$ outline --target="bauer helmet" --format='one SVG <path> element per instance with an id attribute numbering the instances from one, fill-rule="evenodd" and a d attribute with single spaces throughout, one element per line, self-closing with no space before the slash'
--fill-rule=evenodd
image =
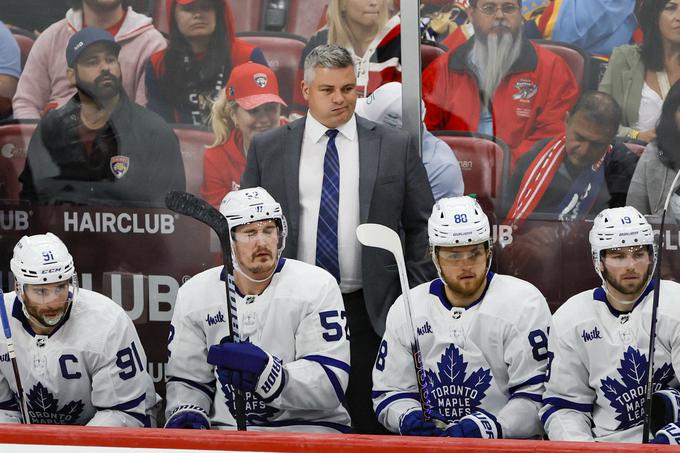
<path id="1" fill-rule="evenodd" d="M 657 250 L 654 241 L 653 229 L 642 214 L 633 207 L 629 206 L 605 209 L 597 215 L 589 234 L 593 264 L 604 285 L 607 284 L 601 270 L 603 251 L 614 248 L 627 247 L 633 247 L 643 245 L 648 247 L 650 254 L 653 258 L 650 266 L 647 285 L 651 279 L 657 260 Z"/>
<path id="2" fill-rule="evenodd" d="M 24 315 L 29 316 L 24 305 L 25 299 L 25 285 L 40 285 L 57 283 L 69 281 L 68 304 L 72 303 L 77 293 L 78 288 L 73 259 L 65 245 L 57 236 L 50 233 L 30 236 L 24 236 L 16 245 L 13 252 L 13 257 L 10 261 L 10 268 L 14 276 L 17 295 L 24 306 Z M 49 321 L 48 326 L 56 325 L 62 318 Z"/>
<path id="3" fill-rule="evenodd" d="M 432 213 L 428 221 L 428 233 L 431 256 L 441 278 L 442 276 L 436 252 L 436 247 L 458 247 L 486 243 L 489 253 L 487 263 L 487 273 L 491 264 L 491 250 L 492 240 L 490 227 L 488 219 L 476 199 L 468 196 L 459 196 L 461 197 L 443 198 L 437 201 L 433 207 Z"/>

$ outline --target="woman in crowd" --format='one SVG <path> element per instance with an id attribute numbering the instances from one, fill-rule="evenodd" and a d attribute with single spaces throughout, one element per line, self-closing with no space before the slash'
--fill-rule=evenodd
<path id="1" fill-rule="evenodd" d="M 224 92 L 212 107 L 211 123 L 215 136 L 215 142 L 204 153 L 203 182 L 201 189 L 202 196 L 213 206 L 218 207 L 224 196 L 232 190 L 238 190 L 241 176 L 245 168 L 247 151 L 254 134 L 272 129 L 280 125 L 281 107 L 286 105 L 279 95 L 278 81 L 272 70 L 266 66 L 251 62 L 234 67 Z"/>
<path id="2" fill-rule="evenodd" d="M 253 61 L 267 65 L 266 60 L 260 50 L 235 37 L 234 20 L 228 0 L 166 0 L 169 28 L 169 43 L 167 49 L 153 54 L 147 63 L 146 72 L 146 82 L 148 102 L 147 107 L 164 117 L 168 122 L 207 125 L 212 104 L 224 87 L 233 67 L 242 63 Z"/>
<path id="3" fill-rule="evenodd" d="M 601 83 L 599 89 L 612 95 L 619 103 L 623 110 L 623 118 L 619 130 L 619 135 L 647 142 L 653 141 L 655 134 L 655 127 L 661 113 L 661 106 L 670 88 L 680 77 L 680 0 L 643 0 L 638 10 L 638 19 L 645 38 L 641 45 L 626 45 L 616 48 L 611 56 L 607 70 Z"/>
<path id="4" fill-rule="evenodd" d="M 669 92 L 663 104 L 662 111 L 656 131 L 656 139 L 647 145 L 636 167 L 632 178 L 627 197 L 627 204 L 634 207 L 643 214 L 660 214 L 672 182 L 680 167 L 680 83 L 675 83 Z M 676 219 L 680 219 L 680 195 L 673 193 L 670 210 Z"/>
<path id="5" fill-rule="evenodd" d="M 401 80 L 400 18 L 396 15 L 390 18 L 392 7 L 392 0 L 330 0 L 327 12 L 327 25 L 311 37 L 301 56 L 297 87 L 303 76 L 303 66 L 305 58 L 313 48 L 323 44 L 335 44 L 346 48 L 353 57 L 357 79 L 357 91 L 360 97 L 368 96 L 378 87 L 388 82 Z M 299 89 L 295 91 L 294 112 L 302 112 L 306 111 L 306 104 Z"/>

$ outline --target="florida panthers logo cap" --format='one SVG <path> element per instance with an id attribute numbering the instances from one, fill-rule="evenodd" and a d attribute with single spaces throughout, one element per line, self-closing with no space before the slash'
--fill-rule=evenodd
<path id="1" fill-rule="evenodd" d="M 279 95 L 279 90 L 278 81 L 275 74 L 269 67 L 252 62 L 248 62 L 234 67 L 231 73 L 225 92 L 227 99 L 236 101 L 241 108 L 248 110 L 253 109 L 263 104 L 273 102 L 281 104 L 283 106 L 287 105 Z"/>

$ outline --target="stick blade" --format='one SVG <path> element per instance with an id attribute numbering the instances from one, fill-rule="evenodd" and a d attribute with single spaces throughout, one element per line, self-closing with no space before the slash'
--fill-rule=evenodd
<path id="1" fill-rule="evenodd" d="M 359 242 L 365 246 L 376 247 L 386 250 L 397 256 L 403 255 L 401 241 L 398 234 L 393 230 L 386 226 L 380 224 L 370 223 L 358 225 L 356 232 Z"/>
<path id="2" fill-rule="evenodd" d="M 171 210 L 177 213 L 191 217 L 209 226 L 222 238 L 228 236 L 229 229 L 227 220 L 221 213 L 206 201 L 184 191 L 172 191 L 166 194 L 165 201 L 166 206 Z"/>

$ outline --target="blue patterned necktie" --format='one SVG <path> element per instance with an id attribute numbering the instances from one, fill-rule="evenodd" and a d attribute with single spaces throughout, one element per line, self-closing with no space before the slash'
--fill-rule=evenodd
<path id="1" fill-rule="evenodd" d="M 335 139 L 338 133 L 338 129 L 328 129 L 325 134 L 329 137 L 324 158 L 324 170 L 317 230 L 316 253 L 316 265 L 326 270 L 334 276 L 338 283 L 340 283 L 340 276 L 338 252 L 338 217 L 340 170 L 338 153 L 335 143 Z"/>

